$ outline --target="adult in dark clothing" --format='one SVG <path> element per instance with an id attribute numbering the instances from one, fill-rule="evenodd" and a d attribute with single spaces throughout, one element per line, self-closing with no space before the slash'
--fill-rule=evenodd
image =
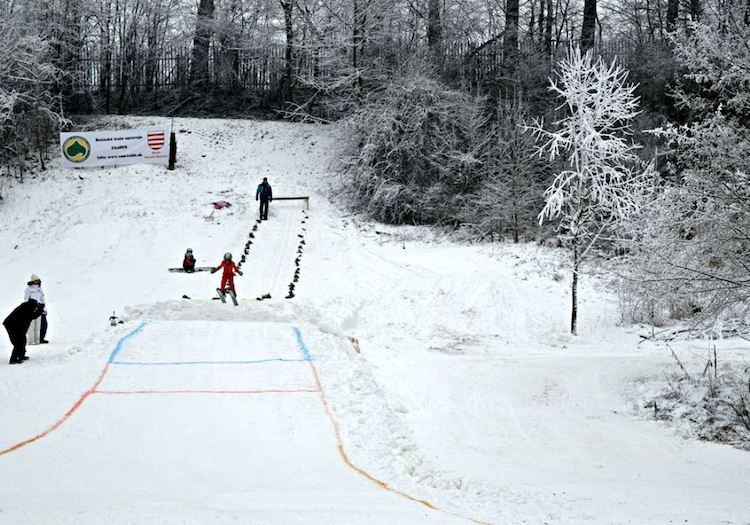
<path id="1" fill-rule="evenodd" d="M 33 319 L 37 318 L 42 314 L 44 306 L 38 303 L 35 299 L 30 299 L 15 308 L 3 322 L 12 344 L 13 348 L 9 363 L 12 364 L 19 364 L 28 358 L 25 356 L 26 348 L 26 334 Z"/>
<path id="2" fill-rule="evenodd" d="M 268 220 L 268 214 L 269 202 L 271 202 L 273 197 L 272 194 L 272 189 L 266 178 L 264 176 L 262 183 L 258 185 L 256 193 L 256 201 L 260 200 L 260 220 Z"/>

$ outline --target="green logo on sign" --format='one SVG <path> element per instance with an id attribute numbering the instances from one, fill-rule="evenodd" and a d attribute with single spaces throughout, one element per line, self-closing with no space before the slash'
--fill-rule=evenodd
<path id="1" fill-rule="evenodd" d="M 85 161 L 89 156 L 91 151 L 91 147 L 88 141 L 84 138 L 80 136 L 73 136 L 64 141 L 62 148 L 64 156 L 71 162 L 78 163 Z"/>

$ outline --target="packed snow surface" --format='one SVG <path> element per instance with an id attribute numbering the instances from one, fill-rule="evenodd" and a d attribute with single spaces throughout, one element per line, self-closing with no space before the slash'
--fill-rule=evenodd
<path id="1" fill-rule="evenodd" d="M 337 148 L 336 128 L 269 122 L 177 119 L 179 157 L 177 171 L 148 166 L 79 170 L 53 168 L 33 181 L 6 188 L 0 208 L 0 311 L 4 315 L 20 302 L 29 274 L 38 273 L 48 300 L 50 345 L 28 347 L 29 362 L 8 367 L 10 344 L 0 339 L 0 523 L 321 523 L 637 523 L 750 524 L 750 454 L 731 447 L 697 441 L 687 432 L 648 419 L 637 404 L 641 387 L 672 360 L 667 349 L 637 337 L 645 328 L 620 328 L 615 299 L 601 279 L 583 278 L 579 337 L 567 334 L 569 290 L 566 253 L 530 245 L 461 245 L 419 228 L 388 228 L 351 217 L 327 198 L 336 184 L 332 162 Z M 220 275 L 168 273 L 167 268 L 180 266 L 185 248 L 193 248 L 200 266 L 216 266 L 226 250 L 238 261 L 248 245 L 243 277 L 236 277 L 239 307 L 213 300 Z M 255 187 L 265 175 L 278 196 L 310 196 L 309 213 L 300 201 L 273 201 L 268 222 L 256 223 Z M 747 345 L 719 341 L 720 359 L 733 363 L 748 359 Z M 695 364 L 705 357 L 705 342 L 685 342 L 674 345 L 686 362 Z M 119 127 L 166 124 L 157 117 L 116 120 Z M 229 201 L 230 208 L 213 209 L 216 201 Z M 123 324 L 108 326 L 113 311 Z M 294 298 L 285 299 L 293 282 Z"/>

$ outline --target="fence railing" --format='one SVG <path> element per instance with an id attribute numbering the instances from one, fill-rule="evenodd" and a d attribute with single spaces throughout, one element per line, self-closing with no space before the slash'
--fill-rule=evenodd
<path id="1" fill-rule="evenodd" d="M 125 85 L 131 89 L 148 91 L 173 88 L 189 84 L 190 76 L 191 48 L 187 47 L 169 47 L 158 51 L 116 52 L 104 53 L 89 49 L 82 50 L 74 68 L 74 87 L 84 90 L 93 90 L 114 89 Z M 209 56 L 208 65 L 209 83 L 228 83 L 245 88 L 256 89 L 275 85 L 281 78 L 285 63 L 283 46 L 270 46 L 262 49 L 240 50 L 231 50 L 220 54 L 212 52 Z M 306 63 L 299 66 L 306 67 Z"/>
<path id="2" fill-rule="evenodd" d="M 168 47 L 157 50 L 139 50 L 108 52 L 92 48 L 83 48 L 73 62 L 72 89 L 101 96 L 125 98 L 144 93 L 157 93 L 189 86 L 192 49 L 186 47 Z M 211 48 L 208 59 L 208 84 L 233 92 L 252 92 L 271 101 L 283 99 L 286 62 L 284 45 L 278 44 L 260 48 L 220 50 Z M 502 41 L 499 39 L 486 45 L 455 44 L 447 46 L 443 52 L 443 61 L 449 69 L 474 82 L 492 78 L 502 73 L 504 59 Z M 322 59 L 317 53 L 308 49 L 297 49 L 295 53 L 295 75 L 305 77 L 329 78 L 337 74 L 335 62 Z M 608 60 L 617 57 L 631 56 L 638 48 L 629 42 L 610 42 L 596 46 L 595 52 Z M 521 56 L 544 56 L 545 52 L 539 43 L 521 42 L 519 52 Z M 556 42 L 548 59 L 553 62 L 567 51 L 567 42 Z M 659 44 L 653 44 L 652 49 L 667 49 Z"/>

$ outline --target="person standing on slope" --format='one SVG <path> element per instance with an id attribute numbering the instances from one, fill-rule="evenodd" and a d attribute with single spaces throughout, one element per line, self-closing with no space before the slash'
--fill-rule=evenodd
<path id="1" fill-rule="evenodd" d="M 27 287 L 24 294 L 24 301 L 28 301 L 30 298 L 35 300 L 42 308 L 40 334 L 39 344 L 47 344 L 48 340 L 45 339 L 48 326 L 46 305 L 44 293 L 41 288 L 41 280 L 36 274 L 32 274 L 29 281 L 27 283 Z"/>
<path id="2" fill-rule="evenodd" d="M 223 261 L 216 267 L 211 270 L 212 274 L 223 268 L 220 290 L 226 290 L 228 287 L 236 296 L 236 292 L 234 284 L 234 273 L 238 273 L 242 277 L 243 273 L 232 260 L 232 254 L 228 252 L 224 254 Z"/>
<path id="3" fill-rule="evenodd" d="M 260 220 L 268 220 L 268 214 L 269 202 L 271 202 L 273 197 L 272 194 L 272 188 L 268 182 L 266 177 L 264 177 L 262 183 L 258 185 L 256 192 L 256 201 L 260 200 Z"/>
<path id="4" fill-rule="evenodd" d="M 3 322 L 3 324 L 7 332 L 13 348 L 9 364 L 19 364 L 26 360 L 26 334 L 33 319 L 42 315 L 43 307 L 35 299 L 30 298 L 12 311 Z"/>

